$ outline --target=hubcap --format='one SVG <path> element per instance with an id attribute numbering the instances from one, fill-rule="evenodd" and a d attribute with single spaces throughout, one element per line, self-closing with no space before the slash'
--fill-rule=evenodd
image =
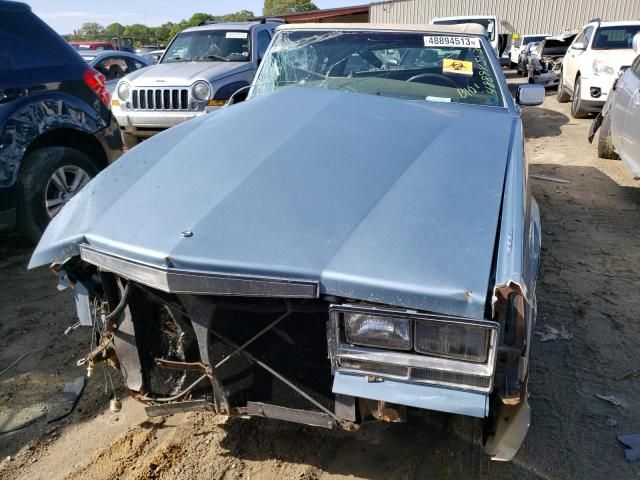
<path id="1" fill-rule="evenodd" d="M 46 186 L 45 193 L 45 204 L 49 217 L 53 218 L 70 199 L 88 183 L 91 179 L 90 175 L 80 167 L 68 165 L 59 168 L 51 176 Z"/>

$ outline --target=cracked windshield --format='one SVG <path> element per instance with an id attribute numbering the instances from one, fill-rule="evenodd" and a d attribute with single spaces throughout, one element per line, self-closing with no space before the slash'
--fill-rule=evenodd
<path id="1" fill-rule="evenodd" d="M 188 62 L 192 61 L 209 62 L 223 61 L 228 62 L 246 62 L 250 60 L 248 31 L 208 30 L 202 31 L 183 32 L 171 43 L 161 63 Z"/>
<path id="2" fill-rule="evenodd" d="M 252 96 L 260 96 L 288 86 L 305 87 L 338 90 L 417 101 L 462 103 L 492 106 L 503 106 L 502 97 L 486 51 L 478 37 L 433 34 L 384 32 L 344 32 L 294 31 L 278 33 L 256 82 Z"/>

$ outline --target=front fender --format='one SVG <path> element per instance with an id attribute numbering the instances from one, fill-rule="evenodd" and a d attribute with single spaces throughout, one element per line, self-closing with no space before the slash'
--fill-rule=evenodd
<path id="1" fill-rule="evenodd" d="M 63 92 L 45 92 L 16 100 L 4 108 L 12 108 L 6 114 L 3 128 L 0 132 L 0 187 L 9 187 L 15 184 L 19 170 L 21 161 L 27 149 L 39 136 L 53 130 L 69 128 L 89 134 L 94 134 L 108 126 L 107 121 L 97 113 L 105 107 L 101 104 L 94 108 L 76 97 Z M 96 102 L 100 102 L 96 96 Z"/>

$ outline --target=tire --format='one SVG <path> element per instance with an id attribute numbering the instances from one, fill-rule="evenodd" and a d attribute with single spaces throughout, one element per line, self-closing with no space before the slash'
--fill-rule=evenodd
<path id="1" fill-rule="evenodd" d="M 99 168 L 86 154 L 79 150 L 67 147 L 43 147 L 27 154 L 24 158 L 18 182 L 17 215 L 17 231 L 32 243 L 37 243 L 49 222 L 59 211 L 89 180 L 97 175 Z"/>
<path id="2" fill-rule="evenodd" d="M 122 136 L 123 142 L 126 148 L 130 149 L 141 143 L 141 139 L 140 138 L 128 133 L 122 132 Z"/>
<path id="3" fill-rule="evenodd" d="M 611 134 L 611 117 L 609 115 L 603 117 L 602 124 L 600 128 L 597 150 L 599 158 L 616 160 L 620 158 L 615 151 L 613 146 Z"/>
<path id="4" fill-rule="evenodd" d="M 570 96 L 567 92 L 564 86 L 563 77 L 562 71 L 561 70 L 557 91 L 557 101 L 560 103 L 565 103 L 569 102 L 571 97 Z"/>
<path id="5" fill-rule="evenodd" d="M 575 83 L 572 97 L 571 108 L 571 114 L 573 118 L 578 119 L 582 119 L 587 118 L 587 112 L 582 108 L 581 91 L 582 88 L 581 83 L 581 77 L 578 76 Z"/>

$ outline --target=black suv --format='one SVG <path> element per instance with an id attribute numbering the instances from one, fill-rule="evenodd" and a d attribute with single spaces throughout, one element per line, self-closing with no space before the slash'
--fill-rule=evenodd
<path id="1" fill-rule="evenodd" d="M 110 110 L 110 96 L 106 89 L 104 76 L 89 66 L 67 42 L 36 16 L 26 4 L 0 0 L 0 230 L 16 228 L 31 241 L 37 241 L 50 220 L 72 196 L 102 169 L 118 158 L 122 152 L 122 141 L 118 126 Z"/>

